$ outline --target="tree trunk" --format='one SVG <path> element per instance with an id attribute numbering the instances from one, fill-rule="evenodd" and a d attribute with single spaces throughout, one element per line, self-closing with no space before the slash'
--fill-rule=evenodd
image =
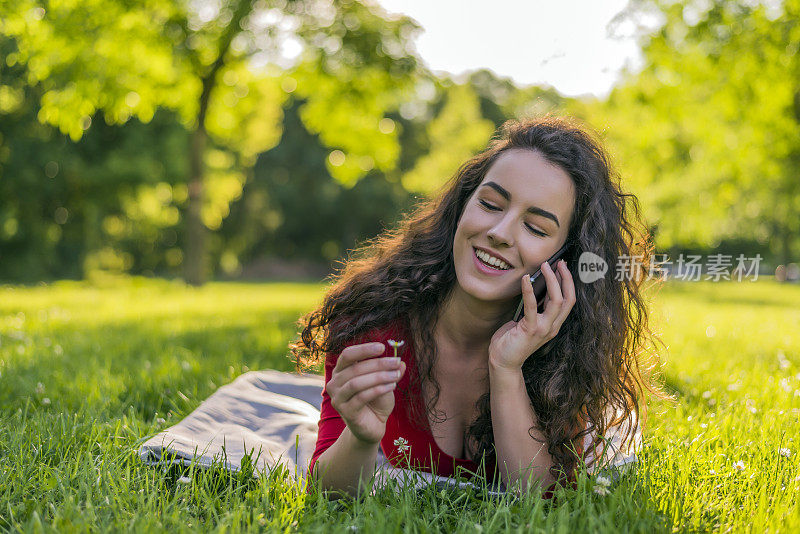
<path id="1" fill-rule="evenodd" d="M 206 140 L 206 134 L 204 125 L 200 124 L 191 135 L 190 141 L 188 195 L 188 206 L 186 224 L 186 234 L 185 252 L 183 260 L 185 282 L 195 286 L 202 285 L 206 279 L 205 227 L 202 221 L 201 212 L 204 200 L 204 172 L 203 157 Z"/>
<path id="2" fill-rule="evenodd" d="M 241 21 L 253 10 L 253 0 L 239 0 L 233 16 L 220 40 L 217 58 L 206 73 L 201 74 L 202 89 L 195 129 L 192 133 L 190 144 L 190 165 L 188 181 L 188 204 L 186 224 L 186 238 L 183 264 L 185 281 L 192 285 L 199 286 L 205 282 L 208 270 L 205 243 L 206 228 L 203 223 L 201 214 L 204 198 L 204 179 L 205 171 L 203 158 L 207 137 L 205 121 L 211 94 L 215 86 L 217 73 L 223 67 L 232 40 L 241 30 Z"/>

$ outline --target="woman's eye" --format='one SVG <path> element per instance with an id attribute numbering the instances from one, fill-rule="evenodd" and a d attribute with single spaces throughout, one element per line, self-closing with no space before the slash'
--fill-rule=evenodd
<path id="1" fill-rule="evenodd" d="M 526 227 L 533 233 L 542 237 L 546 237 L 548 235 L 545 233 L 537 230 L 531 226 L 526 224 Z"/>
<path id="2" fill-rule="evenodd" d="M 488 209 L 494 211 L 496 211 L 500 209 L 500 208 L 486 202 L 487 201 L 479 200 L 479 203 L 484 206 Z"/>
<path id="3" fill-rule="evenodd" d="M 479 199 L 479 203 L 489 210 L 493 211 L 497 211 L 502 209 L 489 203 Z M 533 234 L 543 237 L 547 237 L 547 234 L 538 230 L 527 224 L 525 225 Z"/>

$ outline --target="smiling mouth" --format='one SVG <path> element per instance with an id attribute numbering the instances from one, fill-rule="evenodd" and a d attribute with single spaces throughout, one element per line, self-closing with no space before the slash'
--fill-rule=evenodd
<path id="1" fill-rule="evenodd" d="M 511 270 L 512 267 L 504 268 L 494 265 L 487 263 L 480 257 L 478 249 L 473 247 L 473 253 L 478 261 L 483 265 L 490 269 L 492 269 L 500 272 L 504 271 Z M 487 253 L 482 253 L 485 254 Z"/>

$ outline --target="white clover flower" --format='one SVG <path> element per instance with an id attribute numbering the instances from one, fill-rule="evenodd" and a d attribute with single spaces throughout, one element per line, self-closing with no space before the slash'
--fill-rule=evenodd
<path id="1" fill-rule="evenodd" d="M 601 496 L 605 496 L 609 494 L 610 493 L 607 487 L 600 485 L 595 485 L 594 489 L 594 493 L 595 493 Z"/>
<path id="2" fill-rule="evenodd" d="M 609 478 L 602 476 L 598 476 L 596 479 L 596 484 L 607 488 L 608 487 L 612 484 L 612 482 Z"/>
<path id="3" fill-rule="evenodd" d="M 42 402 L 43 405 L 47 405 L 51 404 L 51 400 L 49 398 L 45 397 L 46 398 L 43 398 L 41 402 Z"/>
<path id="4" fill-rule="evenodd" d="M 791 456 L 791 450 L 788 448 L 781 448 L 780 451 L 781 456 L 787 457 L 787 458 Z"/>
<path id="5" fill-rule="evenodd" d="M 183 476 L 177 479 L 178 484 L 179 483 L 182 484 L 188 484 L 192 481 L 191 480 L 188 476 Z"/>
<path id="6" fill-rule="evenodd" d="M 709 472 L 709 474 L 714 475 L 716 475 L 716 471 L 713 469 L 712 468 Z"/>
<path id="7" fill-rule="evenodd" d="M 45 391 L 45 387 L 42 382 L 38 382 L 36 386 L 35 392 L 40 395 L 44 393 Z"/>
<path id="8" fill-rule="evenodd" d="M 735 462 L 733 466 L 736 470 L 742 471 L 745 470 L 746 467 L 743 461 L 739 460 L 740 461 Z"/>
<path id="9" fill-rule="evenodd" d="M 410 445 L 406 439 L 402 437 L 398 437 L 393 443 L 397 448 L 398 453 L 404 453 L 410 449 Z"/>

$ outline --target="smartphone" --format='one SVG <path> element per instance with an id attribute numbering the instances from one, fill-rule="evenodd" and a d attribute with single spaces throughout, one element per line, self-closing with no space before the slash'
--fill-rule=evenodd
<path id="1" fill-rule="evenodd" d="M 547 293 L 546 280 L 541 271 L 540 267 L 530 278 L 536 299 L 537 303 L 537 312 L 542 314 L 544 307 L 544 299 Z M 555 253 L 547 260 L 554 272 L 557 261 L 566 253 L 569 248 L 569 242 L 567 242 Z M 521 299 L 513 320 L 516 322 L 520 320 L 524 314 L 523 312 L 524 306 L 524 299 Z"/>

